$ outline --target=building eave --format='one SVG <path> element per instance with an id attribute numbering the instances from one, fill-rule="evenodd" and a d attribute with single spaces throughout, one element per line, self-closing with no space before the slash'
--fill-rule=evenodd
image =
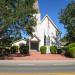
<path id="1" fill-rule="evenodd" d="M 24 39 L 19 39 L 19 40 L 12 42 L 15 43 L 16 43 L 23 40 L 23 41 L 27 41 Z"/>
<path id="2" fill-rule="evenodd" d="M 30 42 L 32 38 L 33 39 L 34 36 L 39 42 L 40 40 L 35 34 L 31 37 Z"/>

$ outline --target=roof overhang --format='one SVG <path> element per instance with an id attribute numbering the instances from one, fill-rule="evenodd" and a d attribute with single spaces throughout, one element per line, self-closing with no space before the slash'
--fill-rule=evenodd
<path id="1" fill-rule="evenodd" d="M 39 42 L 41 40 L 35 35 L 33 35 L 30 40 L 31 41 Z"/>

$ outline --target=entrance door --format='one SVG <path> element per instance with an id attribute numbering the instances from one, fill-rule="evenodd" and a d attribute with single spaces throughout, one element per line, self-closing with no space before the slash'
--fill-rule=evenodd
<path id="1" fill-rule="evenodd" d="M 38 52 L 39 46 L 39 42 L 31 42 L 31 49 L 33 50 L 37 50 Z"/>

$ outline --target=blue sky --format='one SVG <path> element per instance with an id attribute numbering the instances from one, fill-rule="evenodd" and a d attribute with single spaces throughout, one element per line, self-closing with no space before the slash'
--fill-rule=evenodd
<path id="1" fill-rule="evenodd" d="M 39 2 L 39 6 L 41 14 L 41 18 L 43 18 L 47 13 L 53 21 L 54 21 L 55 25 L 59 28 L 62 33 L 62 37 L 65 35 L 66 31 L 64 28 L 64 26 L 60 23 L 59 22 L 58 15 L 60 14 L 58 14 L 62 8 L 65 8 L 67 4 L 71 1 L 74 1 L 72 0 L 38 0 Z"/>

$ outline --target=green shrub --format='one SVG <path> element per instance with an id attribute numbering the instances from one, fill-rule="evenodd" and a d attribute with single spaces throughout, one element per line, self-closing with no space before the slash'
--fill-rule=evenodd
<path id="1" fill-rule="evenodd" d="M 69 52 L 68 52 L 70 57 L 71 57 L 75 58 L 75 47 L 71 47 L 73 48 L 69 48 Z"/>
<path id="2" fill-rule="evenodd" d="M 63 52 L 64 50 L 66 53 L 69 49 L 69 47 L 67 46 L 65 46 L 61 48 Z"/>
<path id="3" fill-rule="evenodd" d="M 21 45 L 19 49 L 21 54 L 29 54 L 29 46 L 25 45 Z"/>
<path id="4" fill-rule="evenodd" d="M 11 54 L 15 54 L 18 50 L 18 46 L 11 46 L 10 52 Z"/>
<path id="5" fill-rule="evenodd" d="M 75 43 L 72 43 L 67 46 L 70 48 L 75 47 Z"/>
<path id="6" fill-rule="evenodd" d="M 75 47 L 75 43 L 72 43 L 67 46 L 65 46 L 64 50 L 65 48 L 65 55 L 69 57 L 73 57 L 72 51 L 73 51 L 72 47 L 73 49 Z"/>
<path id="7" fill-rule="evenodd" d="M 65 56 L 70 57 L 75 57 L 75 43 L 72 43 L 68 45 L 63 47 L 62 50 L 66 52 L 65 53 L 64 52 Z"/>
<path id="8" fill-rule="evenodd" d="M 46 54 L 46 48 L 47 50 L 46 46 L 41 46 L 40 48 L 41 54 Z"/>
<path id="9" fill-rule="evenodd" d="M 57 52 L 57 47 L 55 46 L 50 46 L 50 51 L 52 54 L 56 54 Z"/>

